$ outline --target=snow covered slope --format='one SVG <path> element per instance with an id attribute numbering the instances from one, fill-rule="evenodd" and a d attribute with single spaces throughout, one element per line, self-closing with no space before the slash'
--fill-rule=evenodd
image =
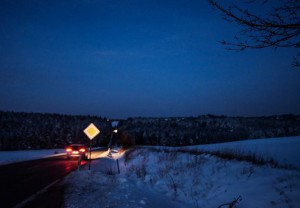
<path id="1" fill-rule="evenodd" d="M 213 151 L 225 150 L 228 151 L 238 151 L 246 153 L 254 153 L 257 155 L 263 156 L 265 158 L 272 158 L 281 164 L 292 165 L 300 169 L 300 136 L 293 137 L 287 137 L 266 139 L 248 140 L 224 143 L 204 145 L 190 146 L 182 149 L 195 149 Z"/>
<path id="2" fill-rule="evenodd" d="M 177 148 L 149 148 L 146 147 L 128 151 L 125 156 L 119 159 L 121 174 L 117 174 L 116 161 L 109 158 L 101 158 L 92 162 L 92 171 L 84 170 L 74 172 L 64 180 L 67 187 L 65 199 L 65 207 L 196 207 L 207 208 L 216 207 L 236 201 L 236 207 L 250 208 L 257 207 L 297 207 L 300 203 L 300 171 L 277 168 L 273 168 L 267 165 L 257 166 L 248 162 L 232 160 L 226 160 L 207 154 L 195 155 L 191 153 L 179 153 Z M 298 145 L 299 137 L 275 139 L 246 141 L 245 145 L 233 143 L 191 147 L 185 148 L 204 148 L 211 150 L 222 148 L 241 148 L 246 151 L 250 150 L 260 154 L 265 152 L 263 147 L 276 157 L 276 153 L 285 155 L 284 161 L 289 163 L 298 164 L 299 157 L 294 158 L 295 154 L 292 150 Z M 281 144 L 285 151 L 281 151 Z"/>

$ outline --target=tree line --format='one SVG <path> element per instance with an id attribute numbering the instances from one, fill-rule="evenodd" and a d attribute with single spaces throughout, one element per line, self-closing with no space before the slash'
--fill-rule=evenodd
<path id="1" fill-rule="evenodd" d="M 123 121 L 120 130 L 124 135 L 120 135 L 120 139 L 125 139 L 129 143 L 141 145 L 151 145 L 174 146 L 193 145 L 217 143 L 251 139 L 280 137 L 295 136 L 300 135 L 300 116 L 292 115 L 284 115 L 261 117 L 229 117 L 223 116 L 205 115 L 205 116 L 182 118 L 132 118 Z"/>
<path id="2" fill-rule="evenodd" d="M 99 136 L 92 140 L 93 146 L 108 146 L 109 142 L 113 141 L 114 145 L 118 145 L 126 147 L 134 145 L 151 145 L 174 146 L 192 145 L 216 143 L 250 139 L 277 137 L 295 136 L 300 135 L 300 116 L 290 114 L 288 115 L 283 115 L 260 117 L 233 117 L 210 115 L 204 115 L 196 117 L 150 118 L 130 118 L 119 121 L 118 130 L 117 134 L 113 133 L 112 121 L 104 117 L 92 116 L 78 116 L 54 114 L 30 113 L 8 112 L 0 111 L 0 150 L 46 149 L 53 148 L 62 148 L 71 143 L 80 143 L 88 145 L 90 141 L 82 131 L 92 122 L 99 128 L 101 132 Z"/>
<path id="3" fill-rule="evenodd" d="M 8 112 L 0 111 L 0 124 L 1 128 L 0 133 L 0 150 L 9 150 L 32 149 L 64 148 L 67 145 L 71 143 L 76 143 L 89 144 L 89 140 L 86 135 L 84 135 L 83 131 L 90 123 L 94 123 L 97 127 L 101 129 L 101 134 L 92 141 L 94 145 L 102 145 L 107 144 L 110 138 L 111 126 L 109 121 L 105 118 L 94 116 L 77 116 L 54 114 L 32 113 L 26 113 Z"/>

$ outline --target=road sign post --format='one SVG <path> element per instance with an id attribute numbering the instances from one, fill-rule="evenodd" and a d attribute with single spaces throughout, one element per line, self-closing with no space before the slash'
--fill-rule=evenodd
<path id="1" fill-rule="evenodd" d="M 89 155 L 89 171 L 91 167 L 91 152 L 92 140 L 90 140 L 90 144 L 89 153 L 90 157 Z"/>
<path id="2" fill-rule="evenodd" d="M 90 150 L 89 165 L 89 169 L 90 171 L 91 163 L 91 153 L 92 139 L 94 139 L 100 132 L 100 131 L 92 122 L 85 130 L 84 128 L 84 133 L 87 135 L 90 140 Z"/>

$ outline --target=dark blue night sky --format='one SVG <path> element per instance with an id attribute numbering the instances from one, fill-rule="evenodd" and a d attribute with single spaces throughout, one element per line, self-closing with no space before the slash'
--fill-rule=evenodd
<path id="1" fill-rule="evenodd" d="M 300 115 L 300 69 L 296 69 L 291 66 L 293 56 L 298 52 L 294 49 L 268 49 L 239 52 L 225 50 L 218 42 L 224 39 L 232 39 L 239 28 L 224 21 L 204 0 L 157 0 L 106 0 L 100 1 L 29 0 L 25 1 L 13 0 L 0 0 L 0 110 L 7 110 L 29 112 L 39 112 L 105 116 L 111 118 L 123 118 L 135 116 L 195 116 L 205 114 L 219 114 L 231 116 L 253 116 L 292 113 Z"/>

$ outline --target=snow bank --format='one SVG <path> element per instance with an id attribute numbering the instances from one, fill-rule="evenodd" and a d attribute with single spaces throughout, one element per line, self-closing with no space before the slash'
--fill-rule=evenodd
<path id="1" fill-rule="evenodd" d="M 46 150 L 30 150 L 10 151 L 0 151 L 0 165 L 1 165 L 18 162 L 30 160 L 44 158 L 55 156 L 63 155 L 65 154 L 65 150 L 63 149 L 50 149 Z"/>

